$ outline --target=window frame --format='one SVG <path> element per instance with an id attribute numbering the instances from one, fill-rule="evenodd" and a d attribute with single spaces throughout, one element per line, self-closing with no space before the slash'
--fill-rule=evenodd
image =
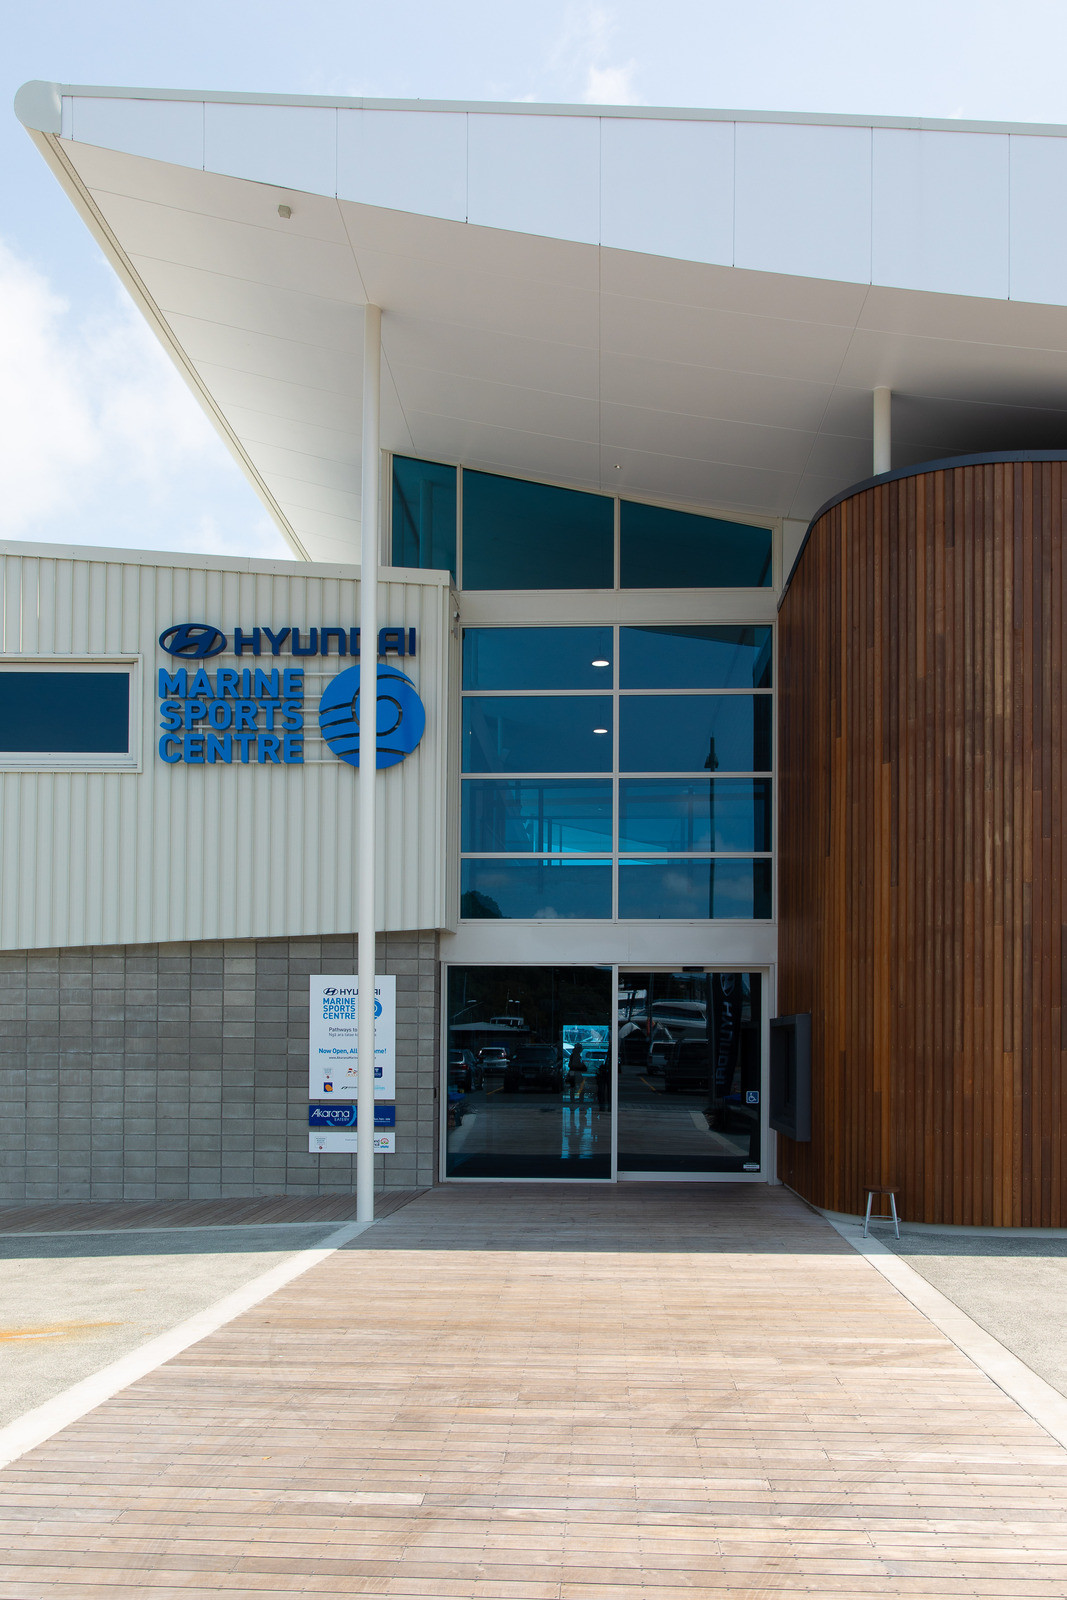
<path id="1" fill-rule="evenodd" d="M 732 596 L 778 596 L 781 580 L 784 519 L 779 515 L 763 515 L 687 502 L 666 502 L 636 491 L 598 489 L 498 467 L 437 458 L 422 457 L 403 451 L 383 451 L 383 492 L 381 498 L 380 560 L 383 566 L 398 571 L 409 569 L 393 568 L 393 456 L 456 469 L 456 572 L 452 585 L 458 594 L 464 594 L 463 551 L 464 494 L 463 481 L 465 470 L 550 488 L 559 488 L 602 497 L 613 501 L 613 581 L 610 587 L 589 590 L 584 588 L 502 590 L 482 589 L 466 590 L 469 595 L 481 598 L 503 594 L 529 596 L 541 593 L 639 596 L 646 593 L 657 601 L 667 594 L 722 594 Z M 640 589 L 621 585 L 621 507 L 623 500 L 634 504 L 732 523 L 740 527 L 771 532 L 770 582 L 758 587 L 730 586 Z"/>
<path id="2" fill-rule="evenodd" d="M 768 1084 L 771 1016 L 775 1013 L 777 976 L 774 960 L 760 959 L 740 962 L 733 952 L 720 957 L 710 955 L 699 963 L 701 972 L 758 974 L 764 987 L 760 1036 L 761 1068 L 761 1169 L 729 1173 L 640 1171 L 619 1170 L 617 1163 L 618 1129 L 618 1095 L 612 1095 L 611 1155 L 611 1182 L 691 1182 L 705 1184 L 764 1184 L 775 1181 L 776 1161 L 770 1127 Z M 439 1183 L 477 1185 L 508 1184 L 603 1185 L 604 1179 L 571 1177 L 535 1178 L 516 1175 L 505 1178 L 450 1175 L 448 1171 L 448 1113 L 447 1068 L 451 1015 L 449 1003 L 449 975 L 453 969 L 560 966 L 590 964 L 585 955 L 568 961 L 547 947 L 537 955 L 498 956 L 442 954 L 438 1010 L 440 1045 L 438 1056 L 438 1175 Z M 659 949 L 644 959 L 633 953 L 604 963 L 612 974 L 612 1004 L 609 1047 L 613 1061 L 617 1057 L 620 978 L 624 972 L 670 973 L 679 969 L 664 962 Z M 713 924 L 684 921 L 685 928 L 751 926 L 719 920 Z M 642 922 L 642 929 L 663 926 Z"/>
<path id="3" fill-rule="evenodd" d="M 510 772 L 505 774 L 465 771 L 460 760 L 459 797 L 455 824 L 457 857 L 460 875 L 467 859 L 521 860 L 530 856 L 526 852 L 470 851 L 462 847 L 463 782 L 497 778 L 512 781 L 567 778 L 576 781 L 608 778 L 612 786 L 612 851 L 582 851 L 579 859 L 612 865 L 611 916 L 590 919 L 598 925 L 625 922 L 650 926 L 665 921 L 681 921 L 697 926 L 733 924 L 744 926 L 773 926 L 777 913 L 777 675 L 777 640 L 775 624 L 765 622 L 740 624 L 771 627 L 771 684 L 770 688 L 682 689 L 665 691 L 680 698 L 713 695 L 769 698 L 771 705 L 770 752 L 771 770 L 720 771 L 715 777 L 765 778 L 771 783 L 771 848 L 766 851 L 655 851 L 657 865 L 674 858 L 693 863 L 723 859 L 770 862 L 770 916 L 757 918 L 656 919 L 619 917 L 620 868 L 627 862 L 645 861 L 654 853 L 647 850 L 619 850 L 620 786 L 622 779 L 708 779 L 706 772 L 624 772 L 621 767 L 619 741 L 622 699 L 661 695 L 665 690 L 621 687 L 620 634 L 625 627 L 642 625 L 628 620 L 602 624 L 613 628 L 611 689 L 521 690 L 463 689 L 460 671 L 460 722 L 462 726 L 462 701 L 467 698 L 512 697 L 516 698 L 559 697 L 592 698 L 610 693 L 612 704 L 612 765 L 609 772 Z M 496 624 L 473 620 L 465 625 L 472 628 L 560 626 L 560 624 L 509 621 Z M 571 852 L 537 851 L 538 858 L 576 859 Z M 485 920 L 466 918 L 459 914 L 460 925 Z M 703 620 L 693 626 L 717 626 Z M 521 918 L 507 918 L 513 922 L 529 922 Z M 583 622 L 563 626 L 584 627 Z M 460 626 L 460 651 L 464 630 Z"/>
<path id="4" fill-rule="evenodd" d="M 0 772 L 54 773 L 99 772 L 140 773 L 143 769 L 143 699 L 144 657 L 139 654 L 50 654 L 2 653 L 0 657 L 0 671 L 70 672 L 125 673 L 129 678 L 129 749 L 125 752 L 0 752 Z"/>

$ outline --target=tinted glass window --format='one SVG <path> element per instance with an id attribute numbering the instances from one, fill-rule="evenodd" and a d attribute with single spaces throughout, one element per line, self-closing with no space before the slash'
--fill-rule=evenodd
<path id="1" fill-rule="evenodd" d="M 619 850 L 626 852 L 664 851 L 731 852 L 771 850 L 771 779 L 719 779 L 671 780 L 620 779 L 619 791 Z"/>
<path id="2" fill-rule="evenodd" d="M 666 627 L 623 627 L 620 632 L 620 684 L 622 688 L 771 688 L 771 628 L 735 626 Z"/>
<path id="3" fill-rule="evenodd" d="M 612 870 L 610 861 L 593 863 L 565 859 L 561 861 L 467 859 L 462 863 L 461 890 L 461 916 L 470 919 L 503 918 L 534 919 L 603 919 L 611 917 L 611 884 Z"/>
<path id="4" fill-rule="evenodd" d="M 679 859 L 642 862 L 621 861 L 619 865 L 619 917 L 641 919 L 701 919 L 714 918 L 765 919 L 771 917 L 771 864 L 769 860 L 725 859 L 702 861 Z"/>
<path id="5" fill-rule="evenodd" d="M 621 587 L 628 588 L 765 587 L 771 584 L 772 531 L 714 518 L 624 501 L 621 505 Z"/>
<path id="6" fill-rule="evenodd" d="M 470 772 L 595 772 L 612 770 L 612 702 L 610 697 L 487 696 L 466 698 L 463 702 L 463 770 Z"/>
<path id="7" fill-rule="evenodd" d="M 448 977 L 447 1173 L 464 1177 L 609 1179 L 610 1175 L 611 1079 L 609 1064 L 612 986 L 610 969 L 592 967 L 519 967 L 451 967 Z"/>
<path id="8" fill-rule="evenodd" d="M 654 973 L 623 970 L 618 975 L 618 1170 L 650 1173 L 752 1172 L 760 1169 L 761 1023 L 761 975 L 734 973 Z"/>
<path id="9" fill-rule="evenodd" d="M 0 750 L 5 753 L 120 754 L 129 751 L 129 677 L 128 673 L 0 671 Z"/>
<path id="10" fill-rule="evenodd" d="M 767 695 L 631 695 L 620 698 L 620 767 L 632 772 L 710 771 L 769 771 L 771 763 L 771 696 Z"/>
<path id="11" fill-rule="evenodd" d="M 467 589 L 545 589 L 612 588 L 614 581 L 614 507 L 612 498 L 465 470 L 463 477 L 463 587 Z"/>
<path id="12" fill-rule="evenodd" d="M 456 468 L 403 457 L 395 457 L 393 462 L 392 557 L 394 565 L 418 568 L 448 570 L 456 575 Z"/>
<path id="13" fill-rule="evenodd" d="M 610 690 L 612 686 L 613 629 L 609 628 L 567 628 L 535 627 L 527 628 L 469 628 L 463 631 L 463 689 L 513 690 L 590 689 Z"/>
<path id="14" fill-rule="evenodd" d="M 533 780 L 511 781 L 473 779 L 462 782 L 462 849 L 477 852 L 596 852 L 612 850 L 612 797 L 610 780 Z"/>

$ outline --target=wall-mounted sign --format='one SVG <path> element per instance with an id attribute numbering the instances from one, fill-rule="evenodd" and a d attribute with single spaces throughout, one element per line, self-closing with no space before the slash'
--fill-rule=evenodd
<path id="1" fill-rule="evenodd" d="M 234 628 L 232 654 L 239 656 L 281 655 L 287 653 L 300 657 L 329 656 L 331 641 L 334 655 L 360 657 L 360 628 L 328 627 L 309 627 L 302 638 L 300 628 L 291 626 L 275 629 L 259 625 L 248 629 Z M 158 637 L 161 648 L 169 654 L 187 661 L 203 660 L 228 650 L 229 638 L 220 628 L 206 623 L 183 623 L 170 626 Z M 415 656 L 417 639 L 415 629 L 386 626 L 378 632 L 378 656 Z"/>
<path id="2" fill-rule="evenodd" d="M 160 758 L 169 764 L 232 764 L 303 764 L 304 672 L 300 668 L 191 670 L 181 666 L 173 672 L 159 668 L 158 685 L 161 736 L 158 747 Z"/>
<path id="3" fill-rule="evenodd" d="M 376 768 L 381 769 L 398 764 L 417 747 L 425 729 L 425 709 L 412 681 L 397 668 L 386 666 L 377 670 L 376 737 Z M 340 760 L 355 766 L 360 764 L 360 667 L 354 666 L 338 674 L 321 695 L 319 710 L 320 729 L 327 745 Z"/>
<path id="4" fill-rule="evenodd" d="M 304 763 L 305 669 L 240 665 L 210 669 L 200 664 L 228 649 L 227 635 L 209 623 L 182 623 L 167 628 L 159 637 L 160 646 L 176 659 L 195 664 L 158 670 L 159 726 L 158 754 L 166 764 L 287 765 Z M 377 768 L 398 764 L 415 749 L 425 728 L 425 711 L 412 680 L 395 666 L 377 666 Z M 359 765 L 359 666 L 340 671 L 321 694 L 318 721 L 328 748 L 345 763 Z M 278 656 L 287 640 L 294 656 L 329 655 L 332 638 L 337 656 L 359 655 L 359 629 L 310 628 L 306 644 L 301 644 L 300 628 L 256 628 L 234 631 L 233 654 L 261 656 L 264 635 L 270 644 L 270 655 Z M 383 628 L 378 634 L 379 655 L 415 656 L 416 629 Z"/>
<path id="5" fill-rule="evenodd" d="M 309 1105 L 309 1150 L 313 1153 L 355 1153 L 356 1147 L 357 1107 L 353 1104 L 320 1104 Z M 395 1105 L 376 1105 L 374 1116 L 374 1152 L 392 1153 L 395 1149 Z"/>
<path id="6" fill-rule="evenodd" d="M 309 1106 L 309 1127 L 316 1128 L 328 1127 L 337 1129 L 356 1128 L 358 1120 L 358 1109 L 355 1103 L 338 1102 L 334 1103 L 314 1103 Z M 395 1105 L 376 1104 L 374 1111 L 374 1127 L 376 1131 L 395 1127 L 396 1113 Z"/>
<path id="7" fill-rule="evenodd" d="M 310 979 L 309 1048 L 309 1099 L 314 1100 L 355 1100 L 357 1092 L 358 1066 L 358 980 L 354 975 L 313 975 Z M 395 975 L 375 976 L 375 1098 L 395 1102 Z"/>
<path id="8" fill-rule="evenodd" d="M 357 1149 L 357 1131 L 352 1130 L 312 1129 L 309 1133 L 309 1152 L 314 1154 L 335 1153 L 355 1154 Z M 375 1132 L 373 1136 L 373 1145 L 375 1153 L 395 1153 L 395 1132 Z"/>

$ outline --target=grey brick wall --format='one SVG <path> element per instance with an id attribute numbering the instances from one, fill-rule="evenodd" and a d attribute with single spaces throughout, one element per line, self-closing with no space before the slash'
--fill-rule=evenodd
<path id="1" fill-rule="evenodd" d="M 313 1155 L 308 1152 L 308 978 L 312 973 L 355 971 L 356 938 L 332 936 L 319 939 L 243 941 L 0 953 L 0 1198 L 10 1203 L 89 1199 L 185 1199 L 279 1194 L 312 1195 L 355 1190 L 355 1159 L 341 1154 Z M 397 1152 L 376 1158 L 378 1187 L 402 1189 L 436 1181 L 439 971 L 435 933 L 379 936 L 376 969 L 397 976 Z"/>

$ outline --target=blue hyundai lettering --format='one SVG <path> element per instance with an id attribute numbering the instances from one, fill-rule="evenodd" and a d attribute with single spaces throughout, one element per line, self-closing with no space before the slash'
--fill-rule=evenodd
<path id="1" fill-rule="evenodd" d="M 218 654 L 226 648 L 227 638 L 221 630 L 209 624 L 199 623 L 184 623 L 167 628 L 159 637 L 159 644 L 169 654 L 187 659 L 205 659 Z"/>

